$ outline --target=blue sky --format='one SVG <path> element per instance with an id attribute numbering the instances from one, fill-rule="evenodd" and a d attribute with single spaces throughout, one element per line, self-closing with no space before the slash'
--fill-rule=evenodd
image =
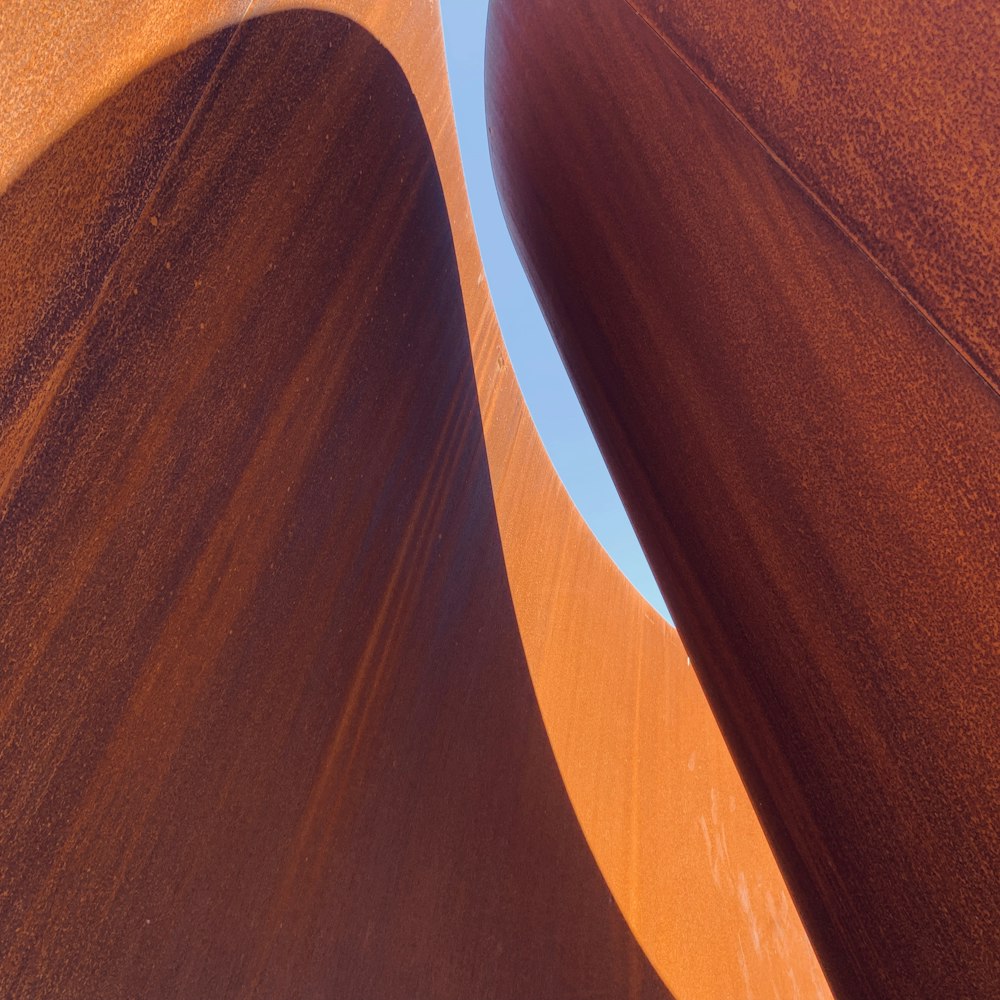
<path id="1" fill-rule="evenodd" d="M 483 76 L 486 20 L 488 0 L 441 0 L 448 67 L 462 157 L 472 210 L 488 283 L 516 375 L 532 416 L 555 468 L 590 528 L 631 582 L 662 615 L 668 612 L 587 423 L 513 247 L 500 208 L 489 159 L 485 119 Z"/>

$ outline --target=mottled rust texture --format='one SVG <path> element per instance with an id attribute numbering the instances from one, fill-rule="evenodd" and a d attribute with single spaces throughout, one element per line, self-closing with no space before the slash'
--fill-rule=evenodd
<path id="1" fill-rule="evenodd" d="M 840 0 L 762 0 L 741 4 L 728 0 L 628 0 L 695 69 L 785 164 L 995 387 L 1000 390 L 1000 61 L 1000 8 L 994 0 L 844 2 Z"/>
<path id="2" fill-rule="evenodd" d="M 625 3 L 493 0 L 488 45 L 488 114 L 498 179 L 516 240 L 565 358 L 800 907 L 835 994 L 851 998 L 994 997 L 1000 976 L 1000 453 L 1000 403 L 994 390 L 923 316 L 648 24 Z M 918 202 L 912 211 L 931 229 L 937 206 Z M 992 274 L 979 266 L 968 278 L 996 293 Z M 887 171 L 880 186 L 885 198 L 904 197 Z M 925 69 L 913 62 L 900 74 L 920 86 Z M 860 208 L 863 217 L 891 228 L 891 215 Z M 982 193 L 970 186 L 967 210 Z"/>
<path id="3" fill-rule="evenodd" d="M 539 714 L 507 585 L 449 221 L 427 133 L 404 74 L 372 37 L 339 17 L 300 13 L 262 18 L 200 43 L 141 76 L 68 133 L 0 201 L 0 284 L 4 313 L 3 471 L 0 722 L 0 993 L 9 998 L 229 997 L 472 998 L 668 996 L 611 899 L 571 809 Z"/>

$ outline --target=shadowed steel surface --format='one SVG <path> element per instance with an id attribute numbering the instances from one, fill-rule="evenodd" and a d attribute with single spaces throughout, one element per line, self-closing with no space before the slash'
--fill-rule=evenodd
<path id="1" fill-rule="evenodd" d="M 729 0 L 631 0 L 631 4 L 731 107 L 927 317 L 985 377 L 1000 391 L 1000 302 L 997 259 L 1000 248 L 1000 12 L 991 0 L 941 4 L 912 0 L 846 4 L 831 0 L 804 3 L 768 0 L 737 6 Z"/>
<path id="2" fill-rule="evenodd" d="M 504 570 L 450 228 L 424 125 L 401 70 L 364 30 L 326 14 L 277 14 L 204 41 L 144 75 L 70 132 L 8 194 L 2 206 L 6 247 L 53 268 L 41 323 L 34 308 L 12 318 L 16 354 L 4 416 L 21 454 L 7 481 L 3 535 L 4 760 L 4 826 L 3 991 L 6 996 L 464 996 L 587 995 L 667 996 L 606 890 L 564 791 L 533 694 Z M 63 227 L 35 226 L 37 198 L 50 196 L 53 177 L 76 212 Z M 72 251 L 93 238 L 82 276 Z"/>
<path id="3" fill-rule="evenodd" d="M 643 18 L 628 4 L 493 1 L 488 42 L 488 113 L 498 180 L 520 251 L 683 636 L 753 794 L 835 991 L 843 997 L 991 997 L 1000 974 L 1000 740 L 1000 506 L 1000 406 L 994 387 L 954 349 L 963 336 L 990 352 L 995 274 L 973 248 L 980 223 L 976 172 L 994 154 L 953 151 L 958 163 L 942 164 L 922 143 L 911 99 L 871 78 L 871 101 L 884 107 L 901 161 L 898 172 L 865 160 L 865 174 L 836 138 L 853 126 L 838 116 L 841 93 L 810 58 L 822 43 L 844 51 L 821 11 L 800 16 L 820 40 L 798 51 L 801 33 L 763 30 L 763 4 L 723 43 L 723 18 L 702 29 L 715 48 L 713 87 L 741 86 L 738 103 L 766 137 L 773 131 L 797 151 L 798 179 L 790 175 L 663 36 L 692 4 L 663 5 Z M 996 35 L 968 57 L 962 47 L 969 7 L 911 23 L 949 45 L 938 61 L 959 67 L 933 107 L 975 108 L 944 131 L 971 134 L 984 107 L 962 89 L 971 77 L 982 82 Z M 788 91 L 782 105 L 759 66 L 770 44 L 799 68 L 801 98 Z M 930 178 L 934 167 L 948 171 L 961 211 L 943 210 L 925 190 L 900 180 Z M 946 331 L 930 323 L 896 285 L 944 317 L 949 302 L 968 322 Z M 849 40 L 881 49 L 861 11 L 837 22 Z M 932 70 L 918 60 L 897 68 L 892 79 L 921 91 Z M 887 234 L 863 251 L 844 229 Z M 835 171 L 817 150 L 829 117 Z M 820 204 L 829 200 L 850 208 L 851 218 L 836 220 Z M 890 281 L 905 244 L 913 265 Z M 933 220 L 941 210 L 950 221 L 937 244 Z M 911 216 L 896 218 L 892 205 L 912 200 Z M 802 187 L 809 176 L 829 182 L 828 190 Z"/>
<path id="4" fill-rule="evenodd" d="M 326 3 L 369 28 L 314 13 L 245 20 L 290 5 L 236 0 L 137 1 L 114 11 L 93 0 L 50 7 L 18 0 L 0 7 L 2 399 L 0 766 L 0 992 L 19 997 L 139 996 L 574 997 L 830 996 L 747 795 L 676 635 L 634 592 L 587 531 L 550 466 L 512 376 L 486 289 L 461 177 L 435 4 L 421 0 Z"/>

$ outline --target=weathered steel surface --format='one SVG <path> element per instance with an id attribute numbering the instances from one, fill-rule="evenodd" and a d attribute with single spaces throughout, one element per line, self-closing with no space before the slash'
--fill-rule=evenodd
<path id="1" fill-rule="evenodd" d="M 643 18 L 623 3 L 493 0 L 488 45 L 488 112 L 498 181 L 523 258 L 689 649 L 762 815 L 835 991 L 848 997 L 993 996 L 1000 973 L 1000 406 L 995 390 L 918 311 L 872 259 L 881 247 L 861 249 Z M 912 216 L 931 226 L 937 207 L 900 187 L 887 170 L 868 198 L 916 198 Z M 813 109 L 812 133 L 822 133 L 830 94 L 817 106 L 808 54 L 802 61 L 803 114 Z M 996 296 L 995 273 L 956 250 L 952 266 L 974 265 L 969 281 Z M 858 194 L 857 216 L 906 241 L 887 208 L 876 213 Z M 916 248 L 915 291 L 929 290 L 936 257 Z M 981 197 L 970 165 L 963 214 Z M 912 61 L 899 75 L 925 86 L 923 64 Z M 766 118 L 770 91 L 754 92 L 754 113 Z M 977 310 L 958 281 L 947 293 Z M 949 46 L 961 46 L 962 34 L 943 32 Z M 905 118 L 893 128 L 912 138 Z"/>
<path id="2" fill-rule="evenodd" d="M 526 669 L 497 530 L 465 319 L 447 213 L 424 124 L 401 70 L 367 33 L 327 14 L 279 14 L 210 38 L 148 72 L 72 130 L 16 184 L 3 203 L 5 248 L 54 265 L 41 321 L 17 322 L 5 417 L 21 452 L 6 481 L 1 641 L 5 675 L 3 990 L 4 996 L 498 996 L 607 994 L 667 996 L 605 888 L 562 785 Z M 57 181 L 63 198 L 39 227 L 37 205 Z"/>
<path id="3" fill-rule="evenodd" d="M 388 46 L 339 18 L 303 13 L 240 23 L 246 2 L 133 3 L 109 18 L 106 4 L 80 0 L 53 8 L 24 1 L 0 8 L 0 134 L 5 142 L 0 210 L 0 451 L 2 471 L 0 644 L 0 991 L 13 997 L 222 996 L 480 997 L 661 996 L 699 997 L 829 995 L 758 822 L 675 633 L 643 603 L 595 543 L 561 488 L 527 415 L 495 326 L 463 190 L 434 4 L 336 2 Z"/>
<path id="4" fill-rule="evenodd" d="M 839 0 L 759 0 L 743 5 L 727 0 L 629 0 L 787 166 L 954 345 L 1000 390 L 1000 78 L 1000 9 L 993 0 L 934 3 L 923 0 L 880 0 L 876 3 L 844 3 Z"/>

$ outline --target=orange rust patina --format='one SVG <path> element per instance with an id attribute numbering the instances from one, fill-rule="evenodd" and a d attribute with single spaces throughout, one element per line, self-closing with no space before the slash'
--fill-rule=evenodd
<path id="1" fill-rule="evenodd" d="M 0 992 L 9 997 L 583 997 L 829 997 L 829 992 L 750 802 L 676 635 L 631 589 L 585 528 L 549 465 L 514 381 L 489 302 L 462 181 L 435 3 L 327 3 L 328 13 L 228 2 L 40 3 L 17 0 L 0 9 L 0 135 L 4 144 L 0 234 L 2 345 L 0 580 Z"/>
<path id="2" fill-rule="evenodd" d="M 1000 37 L 995 5 L 787 3 L 493 0 L 488 48 L 489 119 L 498 181 L 520 250 L 591 420 L 837 995 L 854 998 L 995 997 L 1000 975 L 1000 406 L 996 382 L 1000 140 L 996 74 Z"/>

